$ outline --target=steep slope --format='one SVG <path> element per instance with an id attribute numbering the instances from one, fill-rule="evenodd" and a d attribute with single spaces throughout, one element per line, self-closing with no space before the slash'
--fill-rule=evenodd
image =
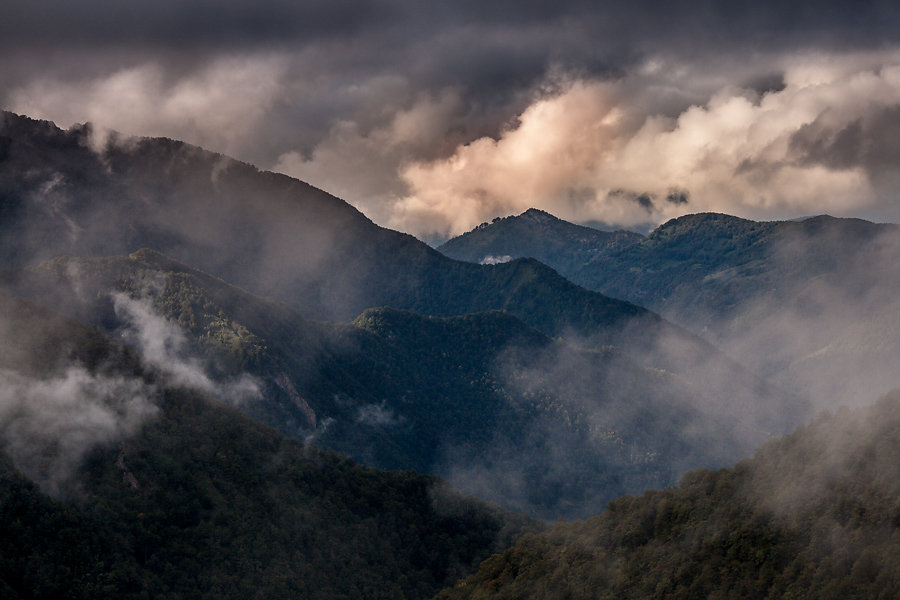
<path id="1" fill-rule="evenodd" d="M 643 343 L 628 353 L 637 358 L 648 356 L 646 345 L 661 335 L 679 337 L 697 353 L 713 355 L 715 350 L 640 307 L 577 287 L 532 259 L 487 267 L 452 261 L 408 235 L 380 228 L 342 201 L 292 178 L 262 171 L 219 155 L 169 139 L 112 139 L 99 154 L 91 148 L 92 138 L 88 126 L 63 131 L 50 124 L 3 112 L 0 135 L 0 264 L 13 268 L 61 255 L 102 256 L 130 253 L 142 247 L 151 248 L 253 292 L 284 301 L 308 317 L 347 321 L 372 306 L 390 306 L 441 317 L 496 309 L 511 313 L 549 336 L 573 333 L 593 345 Z"/>
<path id="2" fill-rule="evenodd" d="M 598 248 L 579 266 L 566 257 L 584 256 L 581 242 L 552 234 L 565 227 L 547 217 L 541 220 L 554 225 L 545 229 L 533 227 L 526 233 L 507 225 L 523 222 L 523 216 L 503 219 L 449 242 L 442 249 L 489 241 L 491 246 L 482 251 L 497 252 L 503 246 L 513 258 L 548 243 L 544 239 L 561 239 L 569 248 L 544 254 L 541 258 L 567 277 L 589 289 L 640 304 L 704 336 L 736 359 L 786 388 L 816 399 L 824 408 L 843 401 L 862 402 L 899 384 L 891 357 L 900 352 L 900 325 L 895 316 L 900 308 L 896 282 L 900 276 L 900 230 L 894 225 L 820 216 L 797 221 L 757 222 L 726 215 L 709 213 L 683 216 L 669 221 L 646 237 L 626 245 Z"/>
<path id="3" fill-rule="evenodd" d="M 900 394 L 894 393 L 868 409 L 823 416 L 805 428 L 763 447 L 753 459 L 744 460 L 732 469 L 713 472 L 702 470 L 687 474 L 678 487 L 614 501 L 603 514 L 585 522 L 557 524 L 546 533 L 522 538 L 513 548 L 484 562 L 477 574 L 441 593 L 438 598 L 594 599 L 611 598 L 892 598 L 900 596 L 900 574 L 896 569 L 900 556 L 900 437 Z"/>
<path id="4" fill-rule="evenodd" d="M 509 314 L 494 311 L 439 319 L 387 308 L 366 310 L 350 325 L 310 322 L 286 305 L 255 296 L 152 251 L 142 250 L 129 256 L 92 259 L 59 258 L 6 276 L 7 284 L 27 296 L 126 339 L 161 363 L 203 361 L 194 368 L 214 378 L 205 385 L 226 390 L 250 376 L 257 393 L 238 403 L 244 412 L 287 433 L 383 468 L 404 468 L 439 474 L 459 488 L 544 518 L 587 516 L 618 495 L 671 484 L 683 470 L 699 465 L 717 466 L 738 459 L 803 413 L 803 404 L 726 365 L 703 364 L 703 356 L 684 356 L 689 368 L 666 371 L 644 367 L 616 349 L 584 350 L 545 336 Z M 677 355 L 677 337 L 669 351 Z"/>
<path id="5" fill-rule="evenodd" d="M 414 275 L 434 263 L 438 255 L 412 237 L 377 227 L 346 203 L 293 178 L 259 171 L 251 166 L 171 139 L 112 139 L 100 153 L 93 150 L 89 126 L 62 131 L 51 124 L 4 112 L 0 124 L 0 226 L 3 232 L 0 263 L 12 267 L 63 254 L 90 255 L 125 254 L 142 247 L 153 248 L 254 291 L 281 298 L 315 316 L 350 318 L 367 306 L 394 303 L 413 285 L 402 274 Z"/>
<path id="6" fill-rule="evenodd" d="M 899 384 L 892 358 L 900 349 L 900 323 L 896 320 L 900 274 L 900 229 L 894 225 L 823 216 L 797 221 L 758 223 L 724 215 L 705 214 L 686 216 L 663 225 L 640 243 L 595 259 L 574 276 L 580 283 L 616 296 L 643 303 L 707 337 L 739 360 L 788 388 L 818 399 L 822 406 L 833 407 L 840 401 L 860 403 Z"/>
<path id="7" fill-rule="evenodd" d="M 643 236 L 633 232 L 623 231 L 607 232 L 568 223 L 544 211 L 532 208 L 517 216 L 496 219 L 490 223 L 484 223 L 471 231 L 454 238 L 437 248 L 441 253 L 458 260 L 486 264 L 506 261 L 517 258 L 530 257 L 550 266 L 567 277 L 596 256 L 640 241 Z"/>
<path id="8" fill-rule="evenodd" d="M 142 365 L 133 353 L 84 327 L 1 293 L 3 342 L 0 358 L 0 426 L 0 593 L 5 598 L 239 598 L 258 597 L 351 598 L 424 598 L 468 571 L 488 554 L 507 545 L 520 532 L 539 528 L 533 522 L 453 492 L 437 479 L 408 472 L 388 473 L 360 467 L 346 459 L 284 437 L 195 390 L 173 384 L 174 372 Z"/>

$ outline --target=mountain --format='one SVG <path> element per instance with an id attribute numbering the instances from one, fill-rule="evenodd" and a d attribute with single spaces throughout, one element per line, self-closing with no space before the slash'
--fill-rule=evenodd
<path id="1" fill-rule="evenodd" d="M 550 266 L 565 276 L 575 271 L 596 256 L 637 242 L 643 238 L 640 234 L 627 231 L 607 232 L 566 222 L 544 211 L 532 208 L 517 216 L 495 219 L 490 223 L 484 223 L 471 231 L 450 240 L 437 248 L 443 254 L 457 260 L 486 264 L 524 257 L 530 257 Z"/>
<path id="2" fill-rule="evenodd" d="M 558 523 L 546 532 L 523 537 L 513 548 L 484 562 L 476 574 L 436 596 L 444 600 L 468 598 L 524 599 L 685 598 L 894 598 L 900 595 L 900 474 L 900 393 L 893 393 L 867 408 L 824 415 L 785 438 L 767 444 L 751 459 L 743 460 L 733 468 L 716 471 L 699 470 L 686 475 L 678 487 L 615 500 L 603 514 L 584 522 Z"/>
<path id="3" fill-rule="evenodd" d="M 872 255 L 888 236 L 896 236 L 898 232 L 896 225 L 872 223 L 857 219 L 843 219 L 821 216 L 798 221 L 757 222 L 721 214 L 703 213 L 674 219 L 662 225 L 640 242 L 594 259 L 580 269 L 575 278 L 595 289 L 605 289 L 617 297 L 642 297 L 647 306 L 675 305 L 680 309 L 694 308 L 685 318 L 697 323 L 704 315 L 731 315 L 748 296 L 755 297 L 776 293 L 779 301 L 789 299 L 789 283 L 796 279 L 811 280 L 825 275 L 845 277 L 852 275 L 851 268 L 861 255 Z"/>
<path id="4" fill-rule="evenodd" d="M 648 368 L 617 349 L 587 350 L 547 336 L 506 313 L 495 311 L 440 318 L 389 308 L 367 309 L 349 325 L 310 321 L 285 304 L 259 297 L 150 250 L 141 250 L 126 257 L 82 258 L 62 257 L 4 275 L 6 287 L 125 340 L 158 364 L 194 365 L 186 379 L 221 393 L 245 393 L 234 403 L 247 414 L 290 435 L 342 453 L 368 465 L 391 469 L 409 469 L 441 475 L 458 488 L 541 518 L 588 517 L 619 495 L 672 484 L 684 470 L 700 465 L 721 466 L 739 458 L 804 414 L 805 406 L 728 363 L 685 351 L 681 369 Z M 680 340 L 675 337 L 665 352 L 679 356 Z"/>
<path id="5" fill-rule="evenodd" d="M 408 472 L 385 472 L 357 466 L 350 460 L 282 436 L 204 393 L 179 384 L 176 370 L 146 364 L 132 351 L 79 324 L 5 294 L 0 294 L 0 324 L 4 338 L 17 340 L 0 354 L 0 590 L 2 598 L 202 598 L 293 597 L 316 598 L 424 598 L 470 571 L 491 552 L 499 551 L 524 531 L 537 531 L 540 525 L 477 500 L 459 495 L 435 478 Z"/>
<path id="6" fill-rule="evenodd" d="M 89 126 L 62 131 L 51 124 L 4 112 L 0 130 L 0 263 L 8 267 L 24 266 L 61 255 L 88 256 L 122 255 L 147 247 L 259 294 L 282 300 L 312 318 L 348 321 L 370 306 L 390 306 L 441 316 L 495 309 L 525 313 L 546 297 L 563 296 L 529 322 L 553 336 L 567 326 L 592 331 L 648 312 L 629 304 L 582 291 L 546 270 L 525 261 L 495 269 L 453 262 L 411 236 L 379 227 L 345 202 L 289 177 L 260 171 L 249 165 L 171 139 L 112 139 L 99 151 L 94 150 Z"/>
<path id="7" fill-rule="evenodd" d="M 506 311 L 551 337 L 570 333 L 591 345 L 640 343 L 630 355 L 646 357 L 646 345 L 661 335 L 679 337 L 703 354 L 716 351 L 642 307 L 580 288 L 533 259 L 485 267 L 451 260 L 408 235 L 378 227 L 348 204 L 293 178 L 257 170 L 249 165 L 171 139 L 110 139 L 100 151 L 93 150 L 94 137 L 87 125 L 64 131 L 49 122 L 36 121 L 6 112 L 0 124 L 0 263 L 9 268 L 31 265 L 60 255 L 83 256 L 125 255 L 147 247 L 252 292 L 286 302 L 308 318 L 349 322 L 368 307 L 389 306 L 434 316 L 448 316 L 492 310 Z"/>
<path id="8" fill-rule="evenodd" d="M 667 222 L 648 235 L 625 245 L 599 248 L 580 265 L 569 260 L 582 246 L 570 241 L 570 250 L 546 254 L 541 258 L 570 279 L 588 288 L 642 305 L 703 336 L 741 362 L 781 386 L 816 399 L 822 406 L 833 407 L 842 402 L 861 403 L 898 385 L 890 357 L 900 351 L 900 325 L 897 321 L 897 282 L 900 275 L 900 230 L 896 225 L 821 216 L 795 221 L 757 222 L 721 214 L 707 213 L 684 216 Z M 493 253 L 508 248 L 502 244 L 519 244 L 523 253 L 510 253 L 512 257 L 527 255 L 523 249 L 545 245 L 544 239 L 559 240 L 561 235 L 534 228 L 527 243 L 502 224 L 522 220 L 521 216 L 502 220 L 448 242 L 444 247 L 459 253 L 470 244 L 469 239 L 492 241 L 477 252 Z M 545 219 L 556 231 L 565 228 L 554 220 Z"/>
<path id="9" fill-rule="evenodd" d="M 683 217 L 664 224 L 638 244 L 590 261 L 575 278 L 594 289 L 649 305 L 703 335 L 738 359 L 782 386 L 818 399 L 820 406 L 833 408 L 842 402 L 861 403 L 898 385 L 892 358 L 900 349 L 900 323 L 896 320 L 900 258 L 900 230 L 896 225 L 821 216 L 798 221 L 754 222 L 713 213 Z"/>
<path id="10" fill-rule="evenodd" d="M 410 236 L 378 227 L 346 203 L 306 184 L 171 139 L 110 139 L 100 148 L 87 125 L 64 131 L 51 124 L 4 112 L 0 131 L 0 259 L 13 280 L 24 269 L 50 286 L 20 293 L 114 334 L 124 324 L 132 344 L 154 342 L 153 332 L 177 339 L 167 322 L 187 330 L 179 347 L 207 362 L 182 376 L 232 397 L 250 414 L 300 439 L 308 436 L 370 464 L 435 471 L 468 488 L 482 490 L 491 477 L 474 477 L 471 469 L 453 470 L 457 458 L 489 460 L 492 440 L 510 458 L 490 464 L 487 473 L 513 471 L 515 453 L 506 440 L 527 440 L 537 452 L 544 416 L 559 404 L 578 407 L 573 422 L 590 434 L 557 437 L 578 443 L 551 444 L 538 465 L 554 464 L 553 450 L 582 452 L 582 438 L 597 446 L 586 469 L 603 471 L 615 463 L 611 479 L 574 478 L 568 486 L 501 484 L 522 492 L 514 506 L 550 517 L 592 511 L 611 494 L 671 481 L 686 459 L 702 454 L 702 464 L 715 465 L 794 425 L 806 415 L 803 403 L 776 390 L 700 338 L 637 305 L 581 288 L 532 258 L 481 266 L 449 259 Z M 397 341 L 380 329 L 350 323 L 373 306 L 413 312 Z M 520 360 L 507 369 L 508 344 L 521 333 L 547 365 Z M 96 285 L 72 286 L 57 299 L 56 283 L 72 275 L 68 268 L 97 274 Z M 583 372 L 570 371 L 571 384 L 561 378 L 557 355 L 578 356 Z M 669 406 L 684 428 L 665 433 L 651 408 L 669 415 Z M 630 406 L 628 410 L 588 425 L 596 407 Z M 556 470 L 534 467 L 525 481 L 554 481 Z M 436 327 L 447 343 L 425 346 L 419 334 Z M 165 292 L 149 307 L 143 299 L 159 277 Z M 546 401 L 528 397 L 524 413 L 517 412 L 523 393 L 539 388 Z M 226 283 L 273 300 L 263 304 L 233 291 Z M 52 258 L 62 255 L 97 259 L 90 264 Z M 650 427 L 629 415 L 651 410 Z M 144 247 L 159 254 L 139 252 L 131 263 L 120 258 Z M 166 345 L 154 341 L 159 360 L 168 359 Z M 688 444 L 693 441 L 733 438 L 733 443 Z M 465 340 L 470 334 L 486 341 L 483 348 Z M 241 401 L 256 394 L 268 400 L 263 404 Z M 321 324 L 321 319 L 342 322 L 342 327 Z M 448 369 L 449 356 L 462 367 Z M 689 415 L 699 412 L 698 430 Z M 432 407 L 457 406 L 449 413 Z"/>

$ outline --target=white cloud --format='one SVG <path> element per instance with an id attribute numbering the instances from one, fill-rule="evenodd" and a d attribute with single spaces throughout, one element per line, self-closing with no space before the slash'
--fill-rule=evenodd
<path id="1" fill-rule="evenodd" d="M 198 70 L 177 78 L 168 78 L 161 67 L 153 62 L 121 69 L 93 79 L 71 82 L 55 79 L 38 79 L 10 93 L 10 109 L 35 118 L 47 118 L 65 126 L 78 122 L 90 121 L 101 134 L 114 130 L 125 134 L 162 136 L 185 140 L 223 153 L 237 154 L 283 91 L 281 80 L 287 65 L 282 56 L 262 56 L 219 58 Z"/>
<path id="2" fill-rule="evenodd" d="M 0 368 L 0 438 L 3 442 L 3 450 L 9 455 L 16 467 L 39 484 L 44 492 L 55 496 L 61 492 L 74 474 L 86 453 L 98 445 L 112 443 L 136 432 L 139 426 L 159 411 L 153 401 L 156 391 L 138 379 L 95 375 L 79 367 L 71 367 L 64 373 L 54 378 L 38 379 Z"/>
<path id="3" fill-rule="evenodd" d="M 879 209 L 878 200 L 894 192 L 875 188 L 863 154 L 847 165 L 836 166 L 805 155 L 792 140 L 802 127 L 817 123 L 832 135 L 859 120 L 864 126 L 884 111 L 900 104 L 900 51 L 841 57 L 811 55 L 785 62 L 785 88 L 760 94 L 740 87 L 724 86 L 704 103 L 692 105 L 673 117 L 636 114 L 630 98 L 660 82 L 626 80 L 611 82 L 572 80 L 553 96 L 537 98 L 498 139 L 482 138 L 458 147 L 449 158 L 413 163 L 402 168 L 401 175 L 411 192 L 396 200 L 391 225 L 416 232 L 459 233 L 493 217 L 539 207 L 575 221 L 598 220 L 625 226 L 653 222 L 695 211 L 718 211 L 758 218 L 784 217 L 825 212 L 840 214 Z M 671 190 L 686 190 L 688 202 L 666 202 Z M 659 69 L 646 69 L 633 77 L 653 77 Z M 868 130 L 864 134 L 876 137 L 883 132 Z"/>
<path id="4" fill-rule="evenodd" d="M 112 296 L 116 315 L 126 324 L 121 335 L 140 352 L 144 361 L 162 371 L 174 385 L 191 387 L 208 393 L 220 400 L 238 405 L 261 397 L 260 383 L 251 375 L 244 373 L 227 381 L 214 381 L 206 372 L 200 360 L 189 352 L 187 337 L 178 325 L 155 312 L 149 300 L 131 297 L 121 292 L 114 292 Z"/>
<path id="5" fill-rule="evenodd" d="M 405 185 L 396 175 L 400 166 L 430 153 L 432 148 L 441 145 L 446 138 L 448 127 L 460 110 L 461 100 L 453 90 L 446 90 L 438 96 L 421 95 L 411 107 L 399 110 L 388 118 L 385 123 L 367 130 L 354 120 L 341 120 L 334 124 L 327 136 L 307 158 L 296 151 L 282 153 L 273 169 L 311 183 L 353 204 L 377 222 L 385 223 L 391 218 L 391 200 L 405 192 Z"/>

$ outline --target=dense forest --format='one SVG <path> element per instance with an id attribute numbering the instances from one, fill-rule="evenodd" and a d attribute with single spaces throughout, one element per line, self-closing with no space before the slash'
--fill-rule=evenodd
<path id="1" fill-rule="evenodd" d="M 603 514 L 583 522 L 558 523 L 545 533 L 524 536 L 513 548 L 484 562 L 478 573 L 437 596 L 443 600 L 469 598 L 523 599 L 706 598 L 888 599 L 900 596 L 900 420 L 900 393 L 892 393 L 868 408 L 825 414 L 791 434 L 762 447 L 754 456 L 728 469 L 691 471 L 677 487 L 619 499 L 611 503 Z"/>
<path id="2" fill-rule="evenodd" d="M 76 323 L 3 294 L 3 334 L 21 339 L 16 353 L 0 355 L 2 438 L 0 473 L 0 587 L 3 598 L 424 598 L 456 580 L 525 531 L 537 531 L 541 525 L 473 498 L 461 496 L 438 479 L 408 471 L 388 472 L 358 466 L 348 459 L 289 438 L 196 391 L 173 385 L 168 374 L 142 365 L 129 350 Z M 67 420 L 52 420 L 42 410 L 70 410 Z M 138 401 L 145 405 L 137 420 L 129 420 Z"/>
<path id="3" fill-rule="evenodd" d="M 868 402 L 892 377 L 898 334 L 894 227 L 826 217 L 764 224 L 715 214 L 681 216 L 647 235 L 598 232 L 534 211 L 485 225 L 456 241 L 460 249 L 501 254 L 480 265 L 450 259 L 406 234 L 378 227 L 352 206 L 306 184 L 171 139 L 109 139 L 104 149 L 92 146 L 89 126 L 69 129 L 3 112 L 0 131 L 0 596 L 14 598 L 556 598 L 892 598 L 900 596 L 900 444 L 900 394 L 887 395 L 871 408 L 825 414 L 786 437 L 774 439 L 808 419 L 822 389 L 830 402 L 849 389 Z M 510 256 L 523 248 L 500 245 L 527 239 L 548 263 Z M 761 358 L 732 344 L 723 354 L 709 340 L 730 344 L 739 338 L 766 350 Z M 785 392 L 743 364 L 744 359 L 764 374 L 803 384 Z M 692 326 L 702 337 L 643 307 L 644 303 Z M 550 525 L 533 519 L 589 518 Z"/>
<path id="4" fill-rule="evenodd" d="M 674 340 L 674 356 L 682 349 L 689 360 L 665 370 L 645 366 L 619 348 L 586 349 L 562 339 L 552 339 L 506 312 L 492 311 L 449 317 L 432 317 L 385 307 L 366 310 L 349 324 L 309 321 L 288 305 L 254 295 L 145 248 L 126 257 L 80 258 L 64 257 L 6 273 L 5 282 L 11 289 L 118 337 L 125 337 L 163 363 L 199 361 L 195 367 L 223 385 L 251 376 L 259 395 L 237 405 L 247 414 L 290 435 L 349 456 L 371 466 L 438 474 L 463 490 L 541 518 L 583 518 L 597 513 L 608 501 L 620 495 L 673 484 L 684 470 L 698 466 L 724 466 L 752 451 L 757 445 L 803 418 L 805 403 L 782 393 L 730 363 L 696 357 Z M 732 406 L 721 407 L 721 396 L 733 398 Z"/>

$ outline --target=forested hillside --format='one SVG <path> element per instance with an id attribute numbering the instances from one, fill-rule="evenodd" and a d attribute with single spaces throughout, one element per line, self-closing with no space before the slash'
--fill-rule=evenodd
<path id="1" fill-rule="evenodd" d="M 689 353 L 668 370 L 647 368 L 617 348 L 589 350 L 551 339 L 512 316 L 498 311 L 439 318 L 387 308 L 365 310 L 351 325 L 309 321 L 284 303 L 260 298 L 148 249 L 126 257 L 60 258 L 5 275 L 6 284 L 20 293 L 120 337 L 157 364 L 191 368 L 183 377 L 227 396 L 245 413 L 294 437 L 315 443 L 380 468 L 409 469 L 442 475 L 458 488 L 543 518 L 589 517 L 618 495 L 673 484 L 681 472 L 696 465 L 720 466 L 736 460 L 804 414 L 805 405 L 730 365 L 711 362 Z M 669 354 L 677 357 L 677 337 Z"/>
<path id="2" fill-rule="evenodd" d="M 814 399 L 819 407 L 833 408 L 843 402 L 862 403 L 897 386 L 892 359 L 900 349 L 900 327 L 896 321 L 900 256 L 900 230 L 896 225 L 820 216 L 792 221 L 758 222 L 722 214 L 707 213 L 688 215 L 667 221 L 645 237 L 636 236 L 630 243 L 615 246 L 589 245 L 590 253 L 583 253 L 584 241 L 565 234 L 575 226 L 547 215 L 536 228 L 530 213 L 497 221 L 454 239 L 440 248 L 451 256 L 472 259 L 472 254 L 506 251 L 512 258 L 535 255 L 567 277 L 585 287 L 647 307 L 702 336 L 757 373 L 787 389 Z M 527 226 L 529 235 L 520 235 Z"/>
<path id="3" fill-rule="evenodd" d="M 438 598 L 546 599 L 567 598 L 711 598 L 886 599 L 900 596 L 900 406 L 900 393 L 891 393 L 869 408 L 826 414 L 789 435 L 762 447 L 755 455 L 726 470 L 689 472 L 677 487 L 615 500 L 602 515 L 583 522 L 558 523 L 545 533 L 526 536 L 511 549 L 486 561 L 475 575 L 440 594 Z"/>
<path id="4" fill-rule="evenodd" d="M 539 525 L 480 501 L 459 495 L 438 479 L 406 471 L 390 473 L 357 466 L 352 461 L 277 434 L 209 396 L 174 383 L 175 375 L 164 369 L 143 366 L 131 352 L 84 327 L 3 294 L 3 337 L 16 336 L 17 351 L 0 355 L 0 523 L 0 594 L 4 598 L 362 598 L 424 598 L 466 573 L 490 553 L 506 547 L 521 531 L 535 531 Z"/>

